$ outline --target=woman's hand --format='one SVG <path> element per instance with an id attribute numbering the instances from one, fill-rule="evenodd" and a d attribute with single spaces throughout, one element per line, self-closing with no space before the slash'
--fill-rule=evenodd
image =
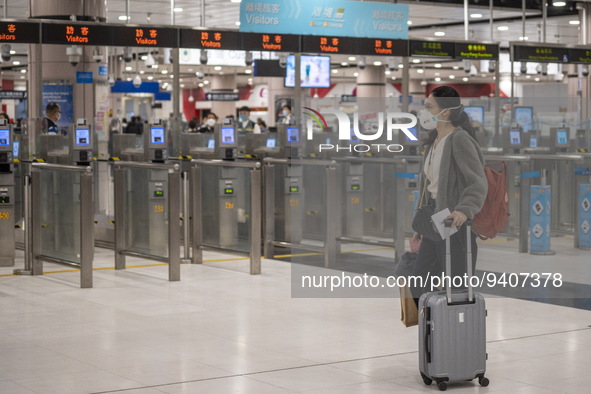
<path id="1" fill-rule="evenodd" d="M 463 213 L 459 211 L 454 211 L 445 219 L 453 219 L 452 227 L 453 226 L 458 227 L 458 228 L 467 220 L 467 216 Z"/>
<path id="2" fill-rule="evenodd" d="M 413 235 L 412 240 L 417 242 L 421 240 L 421 235 L 415 232 Z"/>

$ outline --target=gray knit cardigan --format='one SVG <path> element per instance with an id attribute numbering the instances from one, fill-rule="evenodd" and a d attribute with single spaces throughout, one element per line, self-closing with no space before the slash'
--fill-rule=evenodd
<path id="1" fill-rule="evenodd" d="M 462 212 L 470 219 L 480 212 L 487 195 L 488 185 L 484 171 L 484 160 L 482 152 L 477 142 L 461 127 L 457 127 L 447 139 L 442 153 L 436 202 L 436 213 L 448 207 L 451 212 L 456 211 Z M 421 196 L 425 187 L 424 173 L 421 169 L 420 178 L 420 189 L 419 196 Z M 423 167 L 428 156 L 432 145 L 425 150 L 423 162 Z M 429 195 L 429 191 L 425 190 L 425 202 Z"/>

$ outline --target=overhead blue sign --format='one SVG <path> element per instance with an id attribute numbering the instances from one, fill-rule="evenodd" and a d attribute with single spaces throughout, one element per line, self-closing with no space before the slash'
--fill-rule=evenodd
<path id="1" fill-rule="evenodd" d="M 91 72 L 76 72 L 76 82 L 82 84 L 92 84 L 93 82 L 93 73 Z"/>
<path id="2" fill-rule="evenodd" d="M 139 87 L 135 87 L 132 82 L 126 81 L 116 81 L 114 85 L 111 88 L 111 93 L 154 93 L 154 101 L 167 101 L 171 100 L 171 92 L 164 92 L 160 91 L 160 87 L 158 82 L 152 81 L 143 81 Z"/>
<path id="3" fill-rule="evenodd" d="M 107 77 L 108 75 L 108 67 L 106 66 L 99 66 L 98 69 L 98 75 L 103 77 Z"/>
<path id="4" fill-rule="evenodd" d="M 240 31 L 245 32 L 280 33 L 286 34 L 319 35 L 378 38 L 408 39 L 408 20 L 409 10 L 408 5 L 400 4 L 338 0 L 243 0 L 240 4 Z"/>

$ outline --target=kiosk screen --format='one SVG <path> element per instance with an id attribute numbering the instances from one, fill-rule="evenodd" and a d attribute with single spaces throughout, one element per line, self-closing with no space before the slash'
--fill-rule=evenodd
<path id="1" fill-rule="evenodd" d="M 213 139 L 209 139 L 208 142 L 207 148 L 212 149 L 216 148 L 215 147 L 215 140 Z"/>
<path id="2" fill-rule="evenodd" d="M 475 121 L 484 124 L 484 107 L 482 106 L 468 106 L 464 108 L 464 110 L 472 121 Z"/>
<path id="3" fill-rule="evenodd" d="M 14 141 L 13 146 L 13 156 L 14 158 L 18 158 L 19 156 L 19 151 L 20 141 Z"/>
<path id="4" fill-rule="evenodd" d="M 275 138 L 268 138 L 266 142 L 266 147 L 269 148 L 275 148 L 275 142 L 276 142 Z"/>
<path id="5" fill-rule="evenodd" d="M 523 132 L 527 132 L 532 129 L 533 123 L 533 107 L 514 107 L 514 118 L 517 123 L 522 127 Z"/>
<path id="6" fill-rule="evenodd" d="M 6 147 L 10 145 L 10 130 L 7 128 L 2 128 L 4 129 L 0 129 L 0 146 Z"/>
<path id="7" fill-rule="evenodd" d="M 151 143 L 154 144 L 163 144 L 165 143 L 164 138 L 164 129 L 160 127 L 158 128 L 151 128 Z"/>
<path id="8" fill-rule="evenodd" d="M 557 145 L 568 145 L 568 135 L 566 130 L 558 130 L 556 131 Z"/>
<path id="9" fill-rule="evenodd" d="M 223 127 L 221 130 L 221 142 L 225 144 L 233 144 L 235 143 L 234 134 L 234 129 L 231 127 Z"/>
<path id="10" fill-rule="evenodd" d="M 89 128 L 76 128 L 75 135 L 75 137 L 76 145 L 80 146 L 89 145 L 90 143 L 90 135 Z"/>
<path id="11" fill-rule="evenodd" d="M 511 130 L 509 133 L 510 137 L 510 141 L 511 145 L 521 145 L 521 132 L 518 130 Z"/>
<path id="12" fill-rule="evenodd" d="M 287 142 L 290 143 L 299 143 L 299 129 L 295 127 L 288 127 L 287 130 Z"/>

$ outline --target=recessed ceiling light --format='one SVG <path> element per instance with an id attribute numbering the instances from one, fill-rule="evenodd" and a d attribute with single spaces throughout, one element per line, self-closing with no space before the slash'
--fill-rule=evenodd
<path id="1" fill-rule="evenodd" d="M 465 82 L 469 81 L 469 78 L 468 77 L 464 77 L 461 79 Z"/>
<path id="2" fill-rule="evenodd" d="M 451 80 L 455 79 L 455 75 L 449 75 L 449 79 L 453 79 Z"/>
<path id="3" fill-rule="evenodd" d="M 20 65 L 21 64 L 20 61 L 13 61 L 13 63 L 11 64 L 16 65 Z"/>
<path id="4" fill-rule="evenodd" d="M 526 79 L 531 79 L 531 76 L 530 75 L 526 75 Z"/>
<path id="5" fill-rule="evenodd" d="M 209 82 L 208 80 L 204 80 L 203 83 L 204 84 L 206 85 L 210 83 Z"/>
<path id="6" fill-rule="evenodd" d="M 433 74 L 436 76 L 440 76 L 440 74 L 441 73 L 437 72 Z"/>
<path id="7" fill-rule="evenodd" d="M 164 69 L 160 71 L 162 72 L 160 73 L 164 74 L 168 74 L 168 70 Z"/>
<path id="8" fill-rule="evenodd" d="M 334 69 L 330 71 L 334 74 L 338 73 L 338 70 L 336 69 Z"/>
<path id="9" fill-rule="evenodd" d="M 474 14 L 470 14 L 470 17 L 475 19 L 482 18 L 483 16 L 483 14 L 479 13 L 472 13 Z"/>
<path id="10" fill-rule="evenodd" d="M 438 37 L 442 37 L 445 36 L 445 32 L 441 31 L 438 31 L 434 32 L 434 35 Z"/>
<path id="11" fill-rule="evenodd" d="M 169 76 L 170 78 L 174 78 L 174 74 L 170 74 Z"/>
<path id="12" fill-rule="evenodd" d="M 132 78 L 127 78 L 127 81 L 130 82 L 132 81 Z"/>
<path id="13" fill-rule="evenodd" d="M 541 81 L 540 80 L 540 78 L 536 77 L 534 80 L 537 82 Z"/>
<path id="14" fill-rule="evenodd" d="M 121 21 L 125 21 L 128 20 L 128 17 L 124 15 L 122 15 L 117 18 Z"/>
<path id="15" fill-rule="evenodd" d="M 385 73 L 385 75 L 390 75 L 391 73 L 391 71 L 390 70 L 386 70 Z"/>
<path id="16" fill-rule="evenodd" d="M 437 68 L 441 68 L 442 66 L 442 65 L 438 63 L 433 65 L 435 66 L 433 67 Z"/>
<path id="17" fill-rule="evenodd" d="M 152 67 L 152 68 L 157 69 L 159 68 L 159 65 L 158 64 L 154 64 Z"/>
<path id="18" fill-rule="evenodd" d="M 404 67 L 404 66 L 402 63 L 398 65 L 399 70 L 400 69 L 403 69 Z"/>
<path id="19" fill-rule="evenodd" d="M 24 73 L 28 72 L 27 71 L 26 69 L 23 69 L 19 72 Z"/>
<path id="20" fill-rule="evenodd" d="M 417 64 L 421 62 L 421 60 L 419 59 L 413 59 L 413 63 Z"/>
<path id="21" fill-rule="evenodd" d="M 454 70 L 458 70 L 459 68 L 460 67 L 456 65 L 452 67 Z"/>
<path id="22" fill-rule="evenodd" d="M 422 73 L 420 74 L 424 73 L 424 70 L 423 69 L 419 69 L 418 68 L 417 73 Z"/>
<path id="23" fill-rule="evenodd" d="M 25 79 L 25 76 L 20 76 L 20 79 Z"/>
<path id="24" fill-rule="evenodd" d="M 239 3 L 242 1 L 240 0 L 231 0 L 231 2 L 235 3 Z"/>
<path id="25" fill-rule="evenodd" d="M 10 50 L 10 54 L 12 55 L 16 54 L 16 51 L 14 50 Z"/>
<path id="26" fill-rule="evenodd" d="M 570 20 L 569 23 L 571 25 L 579 25 L 580 23 L 580 21 L 578 20 Z"/>
<path id="27" fill-rule="evenodd" d="M 356 57 L 352 56 L 348 57 L 348 60 L 351 61 L 355 61 L 356 59 Z"/>
<path id="28" fill-rule="evenodd" d="M 139 73 L 143 75 L 144 73 L 145 75 L 145 71 L 144 70 L 140 70 Z"/>
<path id="29" fill-rule="evenodd" d="M 411 25 L 414 23 L 410 20 L 408 20 L 407 23 L 407 25 Z"/>
<path id="30" fill-rule="evenodd" d="M 222 67 L 220 66 L 216 66 L 215 65 L 214 70 L 218 71 L 222 70 Z"/>
<path id="31" fill-rule="evenodd" d="M 374 60 L 373 65 L 377 66 L 381 66 L 382 64 L 382 62 L 380 61 L 375 61 Z"/>
<path id="32" fill-rule="evenodd" d="M 203 83 L 199 83 L 198 86 L 202 88 L 204 85 Z"/>
<path id="33" fill-rule="evenodd" d="M 247 74 L 251 74 L 252 72 L 252 70 L 250 69 L 246 69 L 245 72 Z"/>
<path id="34" fill-rule="evenodd" d="M 173 11 L 179 13 L 177 12 L 182 12 L 183 10 L 183 8 L 178 7 L 174 7 L 176 8 L 173 8 Z"/>
<path id="35" fill-rule="evenodd" d="M 193 72 L 193 68 L 188 68 L 188 72 Z"/>
<path id="36" fill-rule="evenodd" d="M 566 6 L 566 2 L 564 1 L 553 1 L 552 4 L 553 6 L 558 7 L 562 7 Z"/>
<path id="37" fill-rule="evenodd" d="M 356 77 L 358 77 L 359 73 L 358 75 L 358 72 L 355 72 L 353 75 Z"/>
<path id="38" fill-rule="evenodd" d="M 509 30 L 509 27 L 507 26 L 499 26 L 498 25 L 497 30 L 501 31 L 505 31 Z"/>
<path id="39" fill-rule="evenodd" d="M 528 39 L 528 37 L 526 36 L 520 36 L 519 39 L 521 41 L 527 41 Z"/>
<path id="40" fill-rule="evenodd" d="M 348 63 L 346 62 L 341 62 L 341 66 L 345 66 L 344 67 L 348 66 Z"/>
<path id="41" fill-rule="evenodd" d="M 142 60 L 144 61 L 148 59 L 148 56 L 146 55 L 142 55 L 141 57 L 141 61 Z"/>
<path id="42" fill-rule="evenodd" d="M 127 71 L 131 71 L 132 69 L 132 67 L 130 66 L 126 66 L 125 69 Z"/>
<path id="43" fill-rule="evenodd" d="M 180 88 L 185 88 L 186 85 L 184 84 L 180 84 Z"/>
<path id="44" fill-rule="evenodd" d="M 146 78 L 149 80 L 153 80 L 153 75 L 152 77 L 151 75 Z"/>
<path id="45" fill-rule="evenodd" d="M 437 82 L 441 81 L 441 78 L 440 77 L 436 77 L 434 80 Z"/>
<path id="46" fill-rule="evenodd" d="M 240 26 L 242 24 L 240 23 L 242 22 L 239 21 L 235 22 L 236 27 L 237 26 Z"/>
<path id="47" fill-rule="evenodd" d="M 392 76 L 391 78 L 392 80 L 396 80 L 398 78 L 396 76 Z"/>

